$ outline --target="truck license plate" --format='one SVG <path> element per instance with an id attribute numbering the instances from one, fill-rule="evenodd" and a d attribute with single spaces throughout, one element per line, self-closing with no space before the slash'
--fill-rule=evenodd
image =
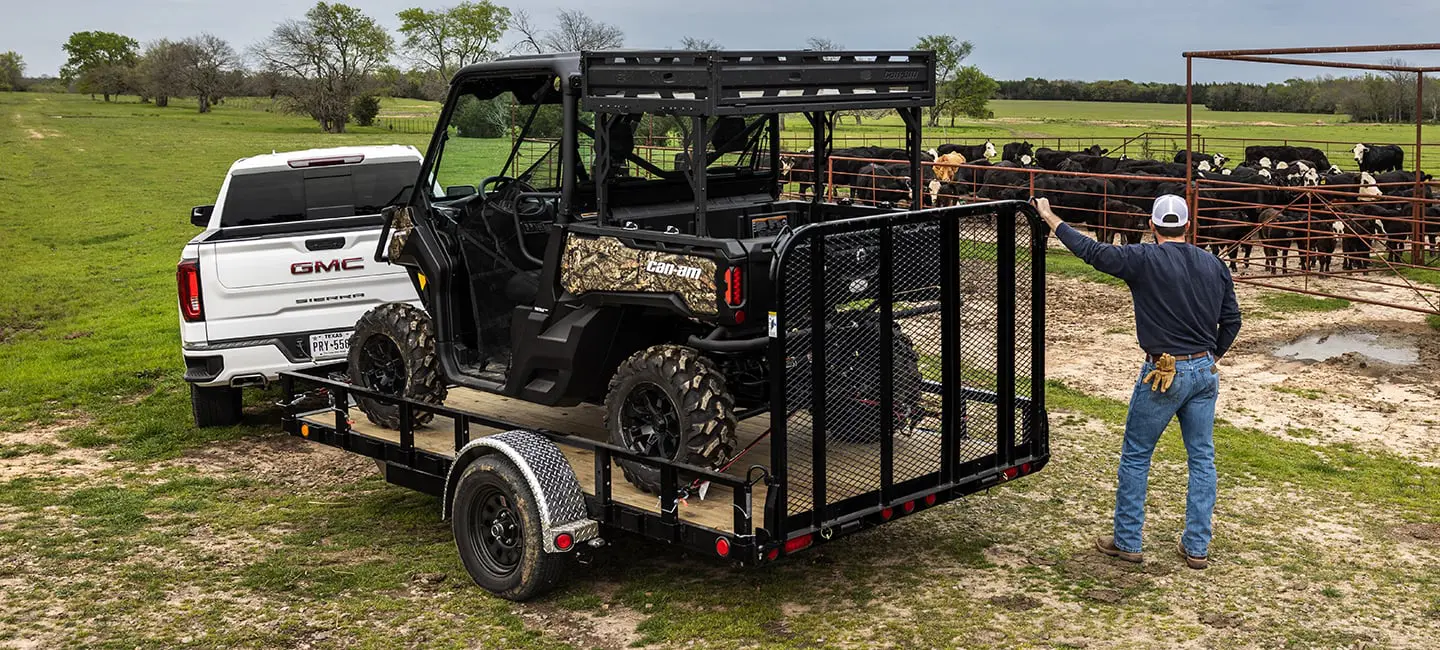
<path id="1" fill-rule="evenodd" d="M 312 360 L 318 360 L 330 358 L 343 357 L 348 354 L 348 345 L 351 332 L 346 331 L 310 335 L 309 339 L 310 355 Z"/>

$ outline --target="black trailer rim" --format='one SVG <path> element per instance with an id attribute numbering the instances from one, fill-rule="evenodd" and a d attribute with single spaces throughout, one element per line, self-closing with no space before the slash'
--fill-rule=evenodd
<path id="1" fill-rule="evenodd" d="M 524 532 L 520 518 L 514 508 L 513 500 L 497 487 L 487 486 L 482 488 L 470 503 L 469 516 L 471 546 L 486 572 L 498 577 L 508 576 L 518 569 L 523 554 Z"/>
<path id="2" fill-rule="evenodd" d="M 625 397 L 620 414 L 620 429 L 626 447 L 634 452 L 650 456 L 674 459 L 680 447 L 680 418 L 678 409 L 664 389 L 654 383 L 644 382 L 636 385 Z"/>
<path id="3" fill-rule="evenodd" d="M 406 378 L 403 360 L 398 346 L 388 337 L 381 335 L 376 335 L 368 338 L 364 343 L 359 361 L 360 373 L 367 387 L 381 393 L 393 395 L 401 394 L 405 388 Z"/>

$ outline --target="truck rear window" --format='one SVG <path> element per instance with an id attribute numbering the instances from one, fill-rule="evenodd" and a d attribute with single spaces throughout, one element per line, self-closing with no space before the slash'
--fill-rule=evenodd
<path id="1" fill-rule="evenodd" d="M 418 178 L 420 163 L 415 162 L 367 164 L 292 170 L 237 175 L 232 177 L 222 212 L 221 227 L 249 226 L 377 214 L 390 201 L 401 202 L 407 197 L 398 195 Z"/>

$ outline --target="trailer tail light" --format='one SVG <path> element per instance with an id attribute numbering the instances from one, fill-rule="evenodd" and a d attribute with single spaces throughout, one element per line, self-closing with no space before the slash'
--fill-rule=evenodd
<path id="1" fill-rule="evenodd" d="M 204 315 L 200 284 L 200 277 L 198 260 L 183 260 L 178 264 L 176 273 L 179 305 L 182 318 L 187 322 L 198 322 L 204 320 Z"/>
<path id="2" fill-rule="evenodd" d="M 717 555 L 721 557 L 726 557 L 730 554 L 731 546 L 729 540 L 723 537 L 716 538 L 715 547 Z"/>
<path id="3" fill-rule="evenodd" d="M 813 542 L 813 534 L 807 534 L 786 540 L 784 544 L 784 550 L 787 555 L 809 547 Z"/>
<path id="4" fill-rule="evenodd" d="M 727 268 L 724 275 L 725 283 L 725 299 L 727 306 L 734 308 L 742 305 L 744 301 L 743 280 L 743 272 L 741 267 L 736 266 Z"/>
<path id="5" fill-rule="evenodd" d="M 573 537 L 568 533 L 562 533 L 557 535 L 554 541 L 556 548 L 562 551 L 569 550 L 573 543 Z"/>
<path id="6" fill-rule="evenodd" d="M 915 509 L 915 502 L 912 500 L 904 503 L 902 509 L 907 514 L 912 513 Z"/>
<path id="7" fill-rule="evenodd" d="M 772 561 L 778 559 L 780 551 L 778 548 L 772 548 L 767 552 L 766 557 L 767 560 Z"/>
<path id="8" fill-rule="evenodd" d="M 892 518 L 894 513 L 892 508 L 887 507 L 882 509 L 880 514 L 883 520 L 887 521 Z"/>
<path id="9" fill-rule="evenodd" d="M 926 506 L 931 506 L 935 504 L 937 499 L 936 494 L 931 494 L 926 496 L 924 500 Z"/>
<path id="10" fill-rule="evenodd" d="M 1006 469 L 1005 469 L 1003 473 L 1006 479 L 1012 479 L 1016 478 L 1019 474 L 1019 468 L 1015 467 L 1011 467 Z"/>
<path id="11" fill-rule="evenodd" d="M 1024 463 L 1021 467 L 1020 474 L 1029 474 L 1031 471 L 1031 463 Z"/>

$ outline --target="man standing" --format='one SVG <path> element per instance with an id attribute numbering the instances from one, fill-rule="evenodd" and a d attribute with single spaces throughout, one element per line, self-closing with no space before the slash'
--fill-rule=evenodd
<path id="1" fill-rule="evenodd" d="M 1217 494 L 1213 434 L 1218 382 L 1216 362 L 1229 350 L 1240 330 L 1241 318 L 1230 272 L 1217 256 L 1184 242 L 1189 220 L 1187 203 L 1180 196 L 1166 195 L 1156 198 L 1150 222 L 1156 243 L 1118 247 L 1092 240 L 1062 221 L 1043 198 L 1035 200 L 1038 211 L 1065 247 L 1092 267 L 1125 281 L 1132 293 L 1138 341 L 1146 356 L 1130 399 L 1121 458 L 1112 537 L 1100 537 L 1095 544 L 1101 553 L 1127 561 L 1140 563 L 1147 484 L 1152 455 L 1159 438 L 1172 419 L 1178 417 L 1188 457 L 1189 478 L 1185 527 L 1178 550 L 1190 568 L 1203 569 L 1208 565 L 1208 548 L 1212 534 L 1212 514 Z"/>

